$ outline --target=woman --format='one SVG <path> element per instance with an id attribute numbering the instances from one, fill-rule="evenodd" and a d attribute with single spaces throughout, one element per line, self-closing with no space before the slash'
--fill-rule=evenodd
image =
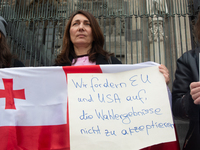
<path id="1" fill-rule="evenodd" d="M 189 120 L 189 129 L 187 134 L 185 140 L 183 147 L 183 150 L 200 150 L 200 92 L 199 71 L 199 58 L 200 48 L 196 48 L 185 53 L 177 60 L 177 68 L 175 74 L 175 79 L 173 84 L 172 93 L 172 107 L 173 115 L 178 118 L 183 119 Z M 199 13 L 197 22 L 195 25 L 195 31 L 197 34 L 198 41 L 200 41 L 200 13 Z"/>
<path id="2" fill-rule="evenodd" d="M 109 60 L 114 64 L 121 64 L 121 62 L 111 54 L 104 50 L 103 48 L 104 42 L 104 38 L 100 28 L 97 21 L 96 20 L 94 16 L 89 13 L 88 12 L 79 10 L 72 15 L 68 22 L 65 29 L 63 41 L 63 45 L 61 53 L 57 58 L 56 61 L 56 65 L 68 66 L 71 65 L 84 65 L 105 64 L 109 64 Z"/>
<path id="3" fill-rule="evenodd" d="M 86 65 L 107 64 L 121 64 L 121 61 L 120 61 L 115 57 L 114 56 L 103 49 L 104 41 L 104 37 L 97 21 L 93 15 L 88 12 L 80 10 L 78 10 L 71 16 L 66 26 L 64 34 L 62 50 L 55 61 L 57 66 L 69 66 Z M 169 75 L 168 69 L 163 65 L 160 65 L 159 68 L 160 72 L 164 75 L 166 83 L 168 84 L 170 80 Z M 152 148 L 142 149 L 145 150 L 152 150 L 156 149 L 153 146 Z M 158 150 L 161 147 L 157 146 Z"/>
<path id="4" fill-rule="evenodd" d="M 6 39 L 6 29 L 7 23 L 4 18 L 0 16 L 0 68 L 17 67 L 23 67 L 24 65 L 23 63 L 15 58 L 14 57 L 11 53 L 7 44 Z"/>
<path id="5" fill-rule="evenodd" d="M 103 49 L 104 41 L 104 37 L 100 27 L 96 19 L 93 15 L 88 12 L 80 10 L 78 10 L 71 16 L 66 26 L 64 34 L 62 50 L 55 61 L 57 66 L 70 66 L 82 65 L 115 64 L 123 64 L 117 58 L 112 55 L 114 54 L 109 53 Z M 163 65 L 160 65 L 159 68 L 160 72 L 164 75 L 166 83 L 168 84 L 170 80 L 169 75 L 168 69 Z"/>

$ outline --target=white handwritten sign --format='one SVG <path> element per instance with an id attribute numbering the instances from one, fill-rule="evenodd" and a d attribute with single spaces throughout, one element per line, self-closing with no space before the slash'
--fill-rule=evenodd
<path id="1" fill-rule="evenodd" d="M 160 143 L 174 141 L 176 140 L 173 122 L 166 84 L 163 75 L 158 71 L 158 66 L 116 73 L 78 74 L 68 74 L 68 92 L 70 135 L 70 150 L 89 150 L 91 149 L 96 150 L 128 150 L 139 149 Z"/>

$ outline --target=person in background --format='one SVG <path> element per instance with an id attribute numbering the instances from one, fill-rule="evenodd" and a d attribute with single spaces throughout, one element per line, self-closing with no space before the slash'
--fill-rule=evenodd
<path id="1" fill-rule="evenodd" d="M 3 17 L 1 15 L 0 18 L 0 68 L 18 67 L 24 67 L 24 64 L 15 57 L 17 56 L 12 55 L 9 48 L 7 44 L 6 37 L 6 29 L 7 23 Z"/>
<path id="2" fill-rule="evenodd" d="M 172 107 L 173 115 L 178 118 L 181 119 L 189 120 L 189 128 L 184 142 L 183 149 L 184 150 L 200 150 L 200 98 L 199 65 L 199 58 L 200 48 L 196 48 L 185 53 L 177 60 L 177 68 L 175 74 L 175 79 L 173 83 L 172 92 Z M 195 31 L 197 34 L 197 38 L 199 42 L 200 40 L 200 14 L 199 12 L 197 21 L 195 25 Z"/>
<path id="3" fill-rule="evenodd" d="M 114 55 L 113 53 L 109 53 L 105 50 L 103 49 L 104 43 L 104 37 L 100 27 L 95 17 L 90 13 L 86 11 L 80 10 L 79 10 L 72 14 L 65 28 L 63 40 L 62 50 L 60 54 L 58 55 L 54 65 L 57 66 L 66 66 L 89 65 L 110 64 L 122 64 Z M 159 68 L 160 72 L 164 75 L 166 83 L 168 84 L 170 80 L 169 75 L 168 69 L 163 65 L 160 65 Z"/>

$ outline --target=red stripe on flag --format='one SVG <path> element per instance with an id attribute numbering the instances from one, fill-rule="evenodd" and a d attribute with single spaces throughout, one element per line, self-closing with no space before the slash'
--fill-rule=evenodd
<path id="1" fill-rule="evenodd" d="M 68 149 L 67 138 L 67 126 L 65 123 L 64 125 L 44 126 L 6 126 L 0 127 L 0 149 L 5 150 L 66 150 Z"/>
<path id="2" fill-rule="evenodd" d="M 90 65 L 92 66 L 88 65 L 86 66 L 64 66 L 63 69 L 66 75 L 68 74 L 66 73 L 102 73 L 102 71 L 99 65 Z"/>

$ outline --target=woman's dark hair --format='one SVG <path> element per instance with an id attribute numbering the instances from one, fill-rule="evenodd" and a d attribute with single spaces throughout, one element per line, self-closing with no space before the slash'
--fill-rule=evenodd
<path id="1" fill-rule="evenodd" d="M 196 35 L 198 41 L 200 42 L 200 13 L 199 11 L 197 21 L 195 25 L 195 29 L 194 27 Z"/>
<path id="2" fill-rule="evenodd" d="M 56 61 L 55 59 L 56 64 L 70 63 L 71 65 L 71 62 L 69 58 L 70 54 L 73 58 L 77 58 L 77 57 L 74 50 L 73 44 L 70 39 L 70 35 L 69 31 L 70 29 L 71 23 L 75 15 L 80 14 L 81 14 L 88 18 L 89 21 L 91 26 L 92 31 L 93 39 L 92 47 L 88 55 L 89 55 L 89 61 L 94 62 L 95 62 L 98 54 L 101 54 L 105 56 L 106 56 L 107 61 L 109 56 L 114 55 L 109 53 L 103 49 L 104 41 L 104 37 L 100 27 L 95 17 L 90 13 L 86 11 L 80 10 L 79 10 L 72 14 L 65 28 L 63 40 L 63 43 L 61 53 L 58 55 Z"/>
<path id="3" fill-rule="evenodd" d="M 12 55 L 8 46 L 7 43 L 5 36 L 0 32 L 1 36 L 0 41 L 0 68 L 3 68 L 10 67 L 12 58 Z"/>

